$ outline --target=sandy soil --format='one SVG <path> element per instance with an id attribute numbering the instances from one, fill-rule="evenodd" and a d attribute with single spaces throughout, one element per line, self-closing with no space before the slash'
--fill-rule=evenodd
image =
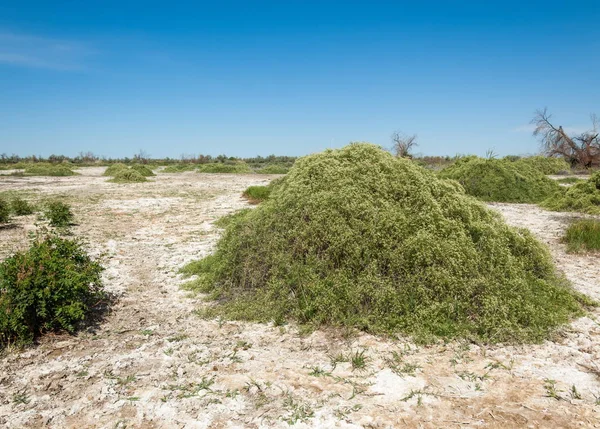
<path id="1" fill-rule="evenodd" d="M 220 232 L 211 225 L 216 218 L 247 205 L 239 196 L 246 186 L 268 182 L 269 176 L 243 175 L 162 174 L 147 184 L 121 185 L 106 183 L 101 169 L 86 168 L 81 176 L 62 178 L 0 177 L 0 191 L 17 190 L 36 200 L 60 196 L 73 204 L 78 224 L 72 232 L 86 239 L 92 254 L 104 255 L 106 287 L 120 298 L 102 324 L 75 335 L 46 336 L 38 345 L 22 350 L 9 350 L 0 357 L 0 425 L 11 428 L 126 428 L 332 427 L 347 428 L 419 427 L 424 428 L 513 427 L 543 428 L 600 427 L 600 327 L 597 322 L 600 310 L 573 322 L 553 341 L 538 345 L 484 347 L 457 342 L 420 348 L 410 342 L 349 333 L 320 331 L 303 336 L 294 325 L 282 326 L 200 319 L 193 311 L 203 305 L 200 297 L 189 296 L 179 288 L 184 281 L 176 272 L 179 267 L 210 252 Z M 558 240 L 571 215 L 547 212 L 530 205 L 493 204 L 511 224 L 528 228 L 549 245 L 557 263 L 578 290 L 600 300 L 600 256 L 567 254 Z M 36 216 L 19 218 L 16 228 L 0 229 L 0 259 L 27 245 L 27 233 L 35 228 Z M 366 356 L 365 369 L 354 369 L 340 358 L 362 353 Z"/>

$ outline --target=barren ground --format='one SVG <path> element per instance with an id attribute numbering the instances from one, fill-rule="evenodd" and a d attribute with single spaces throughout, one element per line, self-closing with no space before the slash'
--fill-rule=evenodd
<path id="1" fill-rule="evenodd" d="M 161 174 L 150 183 L 127 185 L 109 184 L 101 174 L 103 169 L 87 168 L 77 177 L 56 178 L 0 176 L 0 191 L 20 191 L 35 201 L 57 195 L 73 204 L 78 225 L 73 228 L 74 235 L 85 238 L 93 255 L 104 255 L 106 287 L 119 298 L 103 322 L 74 336 L 60 335 L 45 336 L 38 345 L 22 350 L 9 350 L 0 355 L 0 425 L 11 428 L 153 428 L 304 427 L 377 428 L 400 427 L 444 428 L 461 427 L 549 428 L 600 427 L 600 310 L 573 322 L 551 342 L 522 346 L 477 346 L 457 342 L 425 347 L 401 340 L 325 331 L 302 335 L 295 325 L 281 326 L 201 319 L 193 311 L 203 305 L 201 298 L 190 296 L 179 288 L 184 281 L 176 272 L 181 266 L 210 252 L 220 233 L 211 223 L 220 216 L 248 205 L 239 196 L 247 186 L 269 182 L 269 176 L 243 175 Z M 558 239 L 571 215 L 548 212 L 531 205 L 493 204 L 510 224 L 528 228 L 550 247 L 558 266 L 581 292 L 600 300 L 600 255 L 568 255 Z M 0 259 L 28 245 L 27 233 L 35 228 L 35 215 L 17 219 L 17 227 L 0 229 Z M 353 370 L 349 362 L 334 363 L 334 356 L 362 353 L 367 357 L 366 368 Z"/>

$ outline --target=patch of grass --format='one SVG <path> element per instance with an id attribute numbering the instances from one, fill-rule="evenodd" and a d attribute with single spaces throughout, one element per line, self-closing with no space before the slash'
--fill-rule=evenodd
<path id="1" fill-rule="evenodd" d="M 252 204 L 257 204 L 263 201 L 267 200 L 271 192 L 271 188 L 268 186 L 250 186 L 243 192 L 242 196 L 248 200 Z"/>
<path id="2" fill-rule="evenodd" d="M 573 211 L 591 214 L 600 214 L 600 170 L 591 176 L 588 180 L 579 182 L 565 189 L 562 188 L 551 196 L 542 202 L 541 206 L 549 210 L 558 211 Z"/>
<path id="3" fill-rule="evenodd" d="M 589 251 L 600 251 L 600 220 L 590 219 L 582 219 L 570 224 L 566 231 L 563 241 L 567 244 L 568 251 L 572 252 Z"/>
<path id="4" fill-rule="evenodd" d="M 206 164 L 201 164 L 197 169 L 198 172 L 203 173 L 231 173 L 238 174 L 249 173 L 253 173 L 249 166 L 245 163 L 236 163 L 232 164 L 220 163 L 208 163 Z"/>
<path id="5" fill-rule="evenodd" d="M 8 223 L 10 220 L 11 209 L 9 204 L 4 198 L 0 198 L 0 223 Z"/>
<path id="6" fill-rule="evenodd" d="M 484 159 L 472 156 L 459 159 L 452 165 L 438 173 L 440 178 L 456 180 L 464 188 L 466 193 L 484 201 L 523 203 L 537 203 L 560 191 L 560 185 L 555 181 L 549 178 L 532 166 L 524 163 L 498 159 Z"/>
<path id="7" fill-rule="evenodd" d="M 144 176 L 137 171 L 132 169 L 123 169 L 116 172 L 113 178 L 109 180 L 109 182 L 122 184 L 127 183 L 140 183 L 148 181 Z"/>
<path id="8" fill-rule="evenodd" d="M 144 165 L 140 164 L 135 164 L 131 166 L 131 169 L 136 171 L 142 175 L 142 176 L 147 177 L 155 176 L 155 175 L 151 169 Z"/>
<path id="9" fill-rule="evenodd" d="M 100 276 L 103 269 L 99 263 L 92 260 L 82 248 L 79 242 L 65 239 L 53 234 L 37 237 L 27 251 L 14 254 L 0 264 L 0 346 L 12 343 L 29 343 L 44 332 L 62 330 L 73 333 L 80 322 L 84 320 L 93 306 L 105 297 Z"/>
<path id="10" fill-rule="evenodd" d="M 17 196 L 11 200 L 11 209 L 13 213 L 17 216 L 21 216 L 33 214 L 34 210 L 33 206 L 27 201 Z"/>
<path id="11" fill-rule="evenodd" d="M 365 370 L 367 365 L 368 358 L 365 354 L 365 350 L 359 350 L 361 351 L 356 350 L 355 353 L 350 356 L 350 362 L 353 370 Z"/>
<path id="12" fill-rule="evenodd" d="M 69 205 L 63 202 L 59 201 L 51 201 L 47 202 L 43 213 L 45 218 L 48 220 L 50 225 L 54 227 L 67 227 L 72 224 L 74 216 Z"/>
<path id="13" fill-rule="evenodd" d="M 509 227 L 498 214 L 462 192 L 460 188 L 405 159 L 398 159 L 372 144 L 353 144 L 342 149 L 328 151 L 299 159 L 291 170 L 273 189 L 269 199 L 257 207 L 229 220 L 215 253 L 194 264 L 188 273 L 198 276 L 190 287 L 209 294 L 217 302 L 203 311 L 203 317 L 253 320 L 268 323 L 273 320 L 290 319 L 315 327 L 322 325 L 345 326 L 376 333 L 403 333 L 423 342 L 444 338 L 461 338 L 482 342 L 508 342 L 541 341 L 562 324 L 583 313 L 586 297 L 575 292 L 556 270 L 548 250 L 526 230 Z"/>

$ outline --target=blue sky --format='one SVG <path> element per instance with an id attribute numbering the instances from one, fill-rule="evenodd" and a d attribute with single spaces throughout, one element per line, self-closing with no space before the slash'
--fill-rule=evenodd
<path id="1" fill-rule="evenodd" d="M 130 156 L 142 149 L 156 157 L 203 153 L 245 156 L 276 154 L 302 155 L 354 141 L 368 141 L 388 147 L 393 130 L 419 134 L 418 152 L 425 154 L 485 153 L 489 148 L 502 155 L 532 153 L 539 149 L 528 123 L 536 109 L 548 106 L 559 124 L 575 130 L 587 128 L 590 112 L 600 113 L 600 25 L 599 1 L 395 1 L 216 1 L 212 2 L 50 1 L 0 1 L 0 152 L 48 155 L 55 152 L 70 155 L 89 150 L 104 156 Z"/>

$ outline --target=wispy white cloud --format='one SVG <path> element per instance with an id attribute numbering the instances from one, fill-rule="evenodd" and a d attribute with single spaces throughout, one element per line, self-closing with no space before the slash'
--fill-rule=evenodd
<path id="1" fill-rule="evenodd" d="M 65 40 L 49 38 L 0 31 L 0 64 L 18 67 L 40 68 L 67 71 L 72 71 L 85 69 L 85 60 L 93 51 L 84 43 L 77 41 Z"/>

